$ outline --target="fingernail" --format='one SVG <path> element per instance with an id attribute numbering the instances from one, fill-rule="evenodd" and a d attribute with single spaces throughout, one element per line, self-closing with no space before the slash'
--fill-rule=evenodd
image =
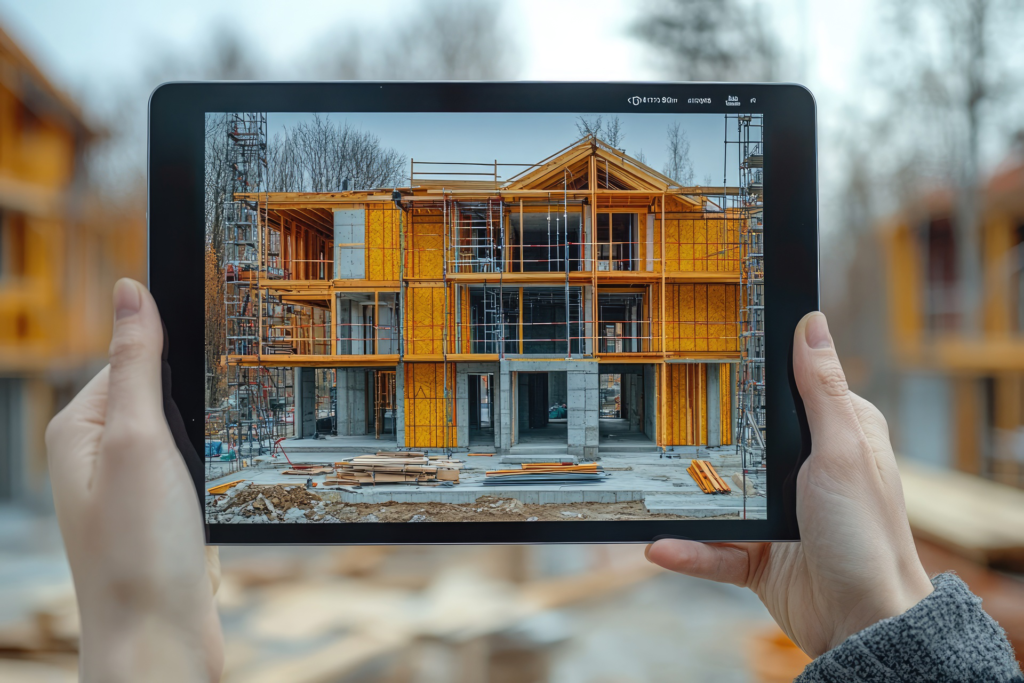
<path id="1" fill-rule="evenodd" d="M 141 307 L 141 296 L 136 283 L 130 279 L 124 278 L 115 283 L 114 296 L 115 320 L 119 320 L 138 313 Z"/>
<path id="2" fill-rule="evenodd" d="M 832 347 L 832 342 L 825 315 L 819 312 L 811 315 L 808 319 L 805 330 L 805 338 L 808 345 L 813 349 L 823 349 Z"/>
<path id="3" fill-rule="evenodd" d="M 644 552 L 645 556 L 645 559 L 650 562 L 649 553 L 651 549 L 652 544 L 648 544 L 645 548 Z"/>

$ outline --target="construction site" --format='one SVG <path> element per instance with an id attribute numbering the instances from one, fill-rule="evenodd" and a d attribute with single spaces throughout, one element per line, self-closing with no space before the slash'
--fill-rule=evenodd
<path id="1" fill-rule="evenodd" d="M 226 398 L 207 408 L 207 508 L 209 523 L 386 521 L 561 520 L 684 518 L 764 519 L 766 458 L 763 293 L 763 119 L 757 114 L 719 114 L 722 186 L 683 185 L 594 135 L 585 135 L 537 162 L 409 159 L 404 187 L 349 188 L 347 179 L 333 192 L 268 191 L 268 113 L 227 115 L 232 187 L 222 211 L 223 262 L 217 265 L 223 299 L 224 354 L 207 373 L 226 386 Z"/>

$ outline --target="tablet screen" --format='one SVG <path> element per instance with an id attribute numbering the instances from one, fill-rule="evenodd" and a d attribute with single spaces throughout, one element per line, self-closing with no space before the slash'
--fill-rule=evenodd
<path id="1" fill-rule="evenodd" d="M 730 114 L 248 112 L 207 114 L 205 142 L 206 278 L 206 510 L 209 523 L 348 523 L 766 519 L 766 472 L 763 219 L 764 115 L 741 111 Z"/>

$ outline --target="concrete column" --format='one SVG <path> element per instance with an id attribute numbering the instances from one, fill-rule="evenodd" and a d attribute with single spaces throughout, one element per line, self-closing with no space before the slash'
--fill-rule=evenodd
<path id="1" fill-rule="evenodd" d="M 720 375 L 719 370 L 719 364 L 711 363 L 707 365 L 707 398 L 706 402 L 707 408 L 707 428 L 708 446 L 722 446 L 721 421 L 721 412 L 719 386 Z"/>
<path id="2" fill-rule="evenodd" d="M 499 380 L 499 404 L 500 410 L 499 414 L 500 450 L 507 453 L 512 448 L 513 428 L 512 398 L 514 394 L 512 384 L 512 374 L 507 360 L 501 360 L 499 364 L 500 369 L 498 374 Z"/>
<path id="3" fill-rule="evenodd" d="M 312 437 L 316 432 L 315 397 L 315 368 L 309 368 L 295 367 L 294 372 L 294 389 L 295 407 L 293 420 L 296 438 Z"/>
<path id="4" fill-rule="evenodd" d="M 568 450 L 569 454 L 578 456 L 585 460 L 596 460 L 599 438 L 598 363 L 582 361 L 570 363 L 567 374 L 568 416 Z"/>
<path id="5" fill-rule="evenodd" d="M 579 364 L 584 367 L 586 400 L 585 425 L 585 435 L 583 460 L 597 460 L 599 443 L 599 411 L 600 407 L 599 394 L 599 368 L 597 362 L 586 362 Z"/>
<path id="6" fill-rule="evenodd" d="M 404 402 L 404 364 L 399 362 L 396 367 L 395 419 L 395 426 L 397 447 L 405 447 Z"/>
<path id="7" fill-rule="evenodd" d="M 367 371 L 362 368 L 345 368 L 338 370 L 338 411 L 337 422 L 339 435 L 350 436 L 363 435 L 367 434 Z"/>
<path id="8" fill-rule="evenodd" d="M 656 383 L 656 365 L 644 365 L 643 385 L 644 401 L 644 425 L 643 430 L 646 436 L 656 443 L 657 440 L 657 420 L 658 418 L 656 396 L 657 392 Z"/>

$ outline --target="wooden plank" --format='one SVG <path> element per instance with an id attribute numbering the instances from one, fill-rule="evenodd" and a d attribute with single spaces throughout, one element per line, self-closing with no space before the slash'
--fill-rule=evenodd
<path id="1" fill-rule="evenodd" d="M 208 493 L 213 495 L 217 495 L 222 494 L 233 487 L 247 480 L 243 479 L 239 479 L 228 483 L 222 484 L 212 487 L 208 489 Z"/>

